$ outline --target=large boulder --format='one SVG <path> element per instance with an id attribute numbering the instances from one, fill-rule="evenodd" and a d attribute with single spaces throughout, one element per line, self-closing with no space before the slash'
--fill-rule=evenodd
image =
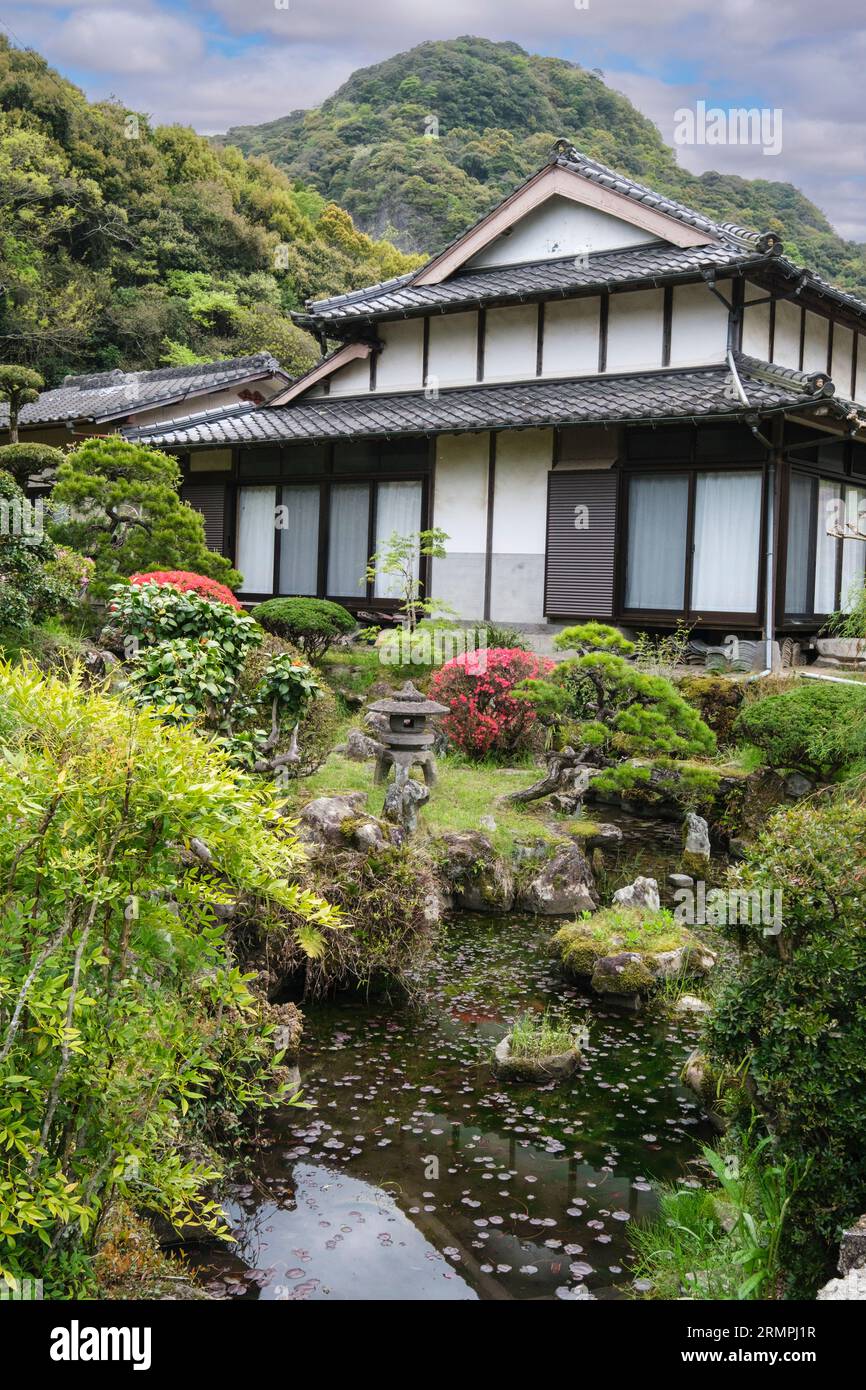
<path id="1" fill-rule="evenodd" d="M 444 893 L 454 908 L 483 913 L 506 913 L 512 908 L 514 901 L 514 876 L 511 868 L 495 851 L 489 839 L 478 831 L 447 832 L 436 840 L 435 846 Z"/>
<path id="2" fill-rule="evenodd" d="M 384 825 L 381 821 L 366 812 L 367 794 L 361 791 L 317 797 L 300 810 L 298 831 L 299 837 L 310 851 L 327 846 L 357 849 L 366 852 L 402 842 L 402 831 L 397 827 Z"/>
<path id="3" fill-rule="evenodd" d="M 354 728 L 349 731 L 345 745 L 340 746 L 336 751 L 343 753 L 346 758 L 352 761 L 363 762 L 377 758 L 382 751 L 383 745 L 377 740 L 366 734 L 360 729 Z"/>
<path id="4" fill-rule="evenodd" d="M 384 818 L 390 822 L 401 827 L 408 835 L 415 832 L 417 826 L 419 808 L 430 799 L 430 791 L 426 785 L 411 778 L 389 784 L 386 792 L 383 811 Z"/>
<path id="5" fill-rule="evenodd" d="M 598 909 L 599 900 L 589 862 L 577 844 L 567 843 L 557 847 L 549 858 L 533 873 L 519 890 L 516 906 L 524 910 L 546 916 L 570 915 Z"/>
<path id="6" fill-rule="evenodd" d="M 600 958 L 596 961 L 591 980 L 593 990 L 597 993 L 627 998 L 648 993 L 653 985 L 653 976 L 647 966 L 641 953 L 627 951 Z"/>
<path id="7" fill-rule="evenodd" d="M 494 1052 L 493 1071 L 499 1079 L 520 1082 L 531 1082 L 544 1084 L 565 1079 L 578 1068 L 581 1058 L 581 1051 L 576 1046 L 565 1052 L 539 1057 L 514 1057 L 511 1050 L 511 1034 L 500 1041 Z"/>

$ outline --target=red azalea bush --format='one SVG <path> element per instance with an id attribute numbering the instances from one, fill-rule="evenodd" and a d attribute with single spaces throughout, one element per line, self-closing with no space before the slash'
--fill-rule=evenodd
<path id="1" fill-rule="evenodd" d="M 443 727 L 454 744 L 467 756 L 480 758 L 490 754 L 512 754 L 525 744 L 536 717 L 534 707 L 526 701 L 514 697 L 513 690 L 522 680 L 541 677 L 553 669 L 554 663 L 547 658 L 517 648 L 491 648 L 461 654 L 445 663 L 432 677 L 431 697 L 450 706 L 450 713 L 443 718 Z"/>
<path id="2" fill-rule="evenodd" d="M 194 592 L 211 601 L 226 603 L 237 609 L 241 609 L 242 605 L 228 587 L 208 577 L 192 572 L 178 570 L 137 573 L 130 576 L 129 583 L 136 585 L 142 585 L 148 583 L 173 587 L 182 592 Z"/>

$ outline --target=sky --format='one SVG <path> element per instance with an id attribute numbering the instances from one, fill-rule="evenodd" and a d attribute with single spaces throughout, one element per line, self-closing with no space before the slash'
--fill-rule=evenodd
<path id="1" fill-rule="evenodd" d="M 0 25 L 17 44 L 34 47 L 94 100 L 111 96 L 161 122 L 182 122 L 205 134 L 269 120 L 293 110 L 317 105 L 354 71 L 426 40 L 474 34 L 495 40 L 514 40 L 531 52 L 560 57 L 603 71 L 604 79 L 654 121 L 685 167 L 793 182 L 818 204 L 841 235 L 866 242 L 866 105 L 862 97 L 866 52 L 866 6 L 859 0 L 663 0 L 434 0 L 113 0 L 0 2 Z M 713 113 L 746 107 L 764 111 L 763 133 L 737 138 L 736 126 Z"/>

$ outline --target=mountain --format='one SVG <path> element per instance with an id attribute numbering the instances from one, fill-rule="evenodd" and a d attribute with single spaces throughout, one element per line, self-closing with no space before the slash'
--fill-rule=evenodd
<path id="1" fill-rule="evenodd" d="M 787 253 L 843 287 L 866 293 L 866 247 L 838 237 L 822 212 L 791 184 L 709 172 L 698 177 L 680 168 L 657 128 L 623 96 L 606 87 L 601 74 L 560 59 L 530 55 L 516 44 L 465 36 L 449 42 L 429 42 L 354 74 L 319 109 L 295 112 L 266 124 L 233 128 L 218 140 L 249 155 L 264 155 L 288 173 L 346 208 L 365 233 L 390 239 L 407 251 L 436 252 L 483 214 L 546 160 L 556 137 L 565 136 L 582 151 L 718 219 L 779 232 Z"/>
<path id="2" fill-rule="evenodd" d="M 270 349 L 290 371 L 299 371 L 318 359 L 318 345 L 286 316 L 310 295 L 329 295 L 402 273 L 418 263 L 389 244 L 357 232 L 348 213 L 259 157 L 248 158 L 233 148 L 219 149 L 186 127 L 156 127 L 114 102 L 92 104 L 33 51 L 15 49 L 0 36 L 0 361 L 34 364 L 52 385 L 68 371 L 150 368 Z"/>

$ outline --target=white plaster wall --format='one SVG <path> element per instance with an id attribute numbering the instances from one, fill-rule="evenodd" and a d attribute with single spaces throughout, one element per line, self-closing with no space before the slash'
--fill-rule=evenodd
<path id="1" fill-rule="evenodd" d="M 746 354 L 769 362 L 769 339 L 770 305 L 745 306 L 743 318 L 742 351 Z M 746 289 L 747 298 L 752 294 L 758 294 L 758 287 L 747 284 Z"/>
<path id="2" fill-rule="evenodd" d="M 537 305 L 532 304 L 489 310 L 486 316 L 484 355 L 484 382 L 533 379 L 536 373 L 538 312 Z"/>
<path id="3" fill-rule="evenodd" d="M 775 324 L 773 361 L 780 365 L 796 369 L 799 367 L 799 351 L 801 316 L 800 306 L 785 300 L 778 300 L 775 307 Z"/>
<path id="4" fill-rule="evenodd" d="M 611 295 L 608 324 L 607 372 L 650 370 L 661 367 L 662 358 L 663 316 L 663 290 L 650 290 Z"/>
<path id="5" fill-rule="evenodd" d="M 334 396 L 353 396 L 369 392 L 370 374 L 370 363 L 368 357 L 356 359 L 331 373 L 328 379 L 330 384 L 329 395 Z"/>
<path id="6" fill-rule="evenodd" d="M 229 404 L 246 404 L 240 400 L 240 392 L 246 389 L 260 392 L 265 399 L 269 399 L 278 388 L 284 389 L 286 384 L 282 379 L 269 378 L 261 381 L 240 382 L 226 389 L 186 396 L 183 400 L 167 405 L 134 412 L 130 417 L 130 424 L 141 425 L 153 422 L 180 418 L 206 410 L 216 409 Z"/>
<path id="7" fill-rule="evenodd" d="M 380 324 L 377 331 L 384 344 L 378 358 L 376 373 L 376 393 L 420 389 L 422 385 L 423 355 L 423 321 L 418 318 Z"/>
<path id="8" fill-rule="evenodd" d="M 806 311 L 803 362 L 804 372 L 827 371 L 828 358 L 829 320 L 810 311 Z"/>
<path id="9" fill-rule="evenodd" d="M 852 384 L 851 380 L 854 332 L 837 323 L 834 327 L 831 374 L 838 395 L 850 400 Z"/>
<path id="10" fill-rule="evenodd" d="M 726 352 L 728 315 L 724 305 L 712 294 L 707 286 L 701 283 L 674 287 L 672 299 L 671 344 L 670 363 L 672 367 L 713 364 L 724 361 Z"/>
<path id="11" fill-rule="evenodd" d="M 522 218 L 511 230 L 476 255 L 468 264 L 473 267 L 485 267 L 557 258 L 645 244 L 657 239 L 653 234 L 636 227 L 614 216 L 555 195 Z"/>
<path id="12" fill-rule="evenodd" d="M 866 403 L 866 335 L 858 334 L 858 344 L 855 398 L 857 402 Z"/>
<path id="13" fill-rule="evenodd" d="M 493 553 L 544 555 L 546 543 L 547 474 L 552 466 L 553 430 L 503 431 L 498 435 L 496 449 L 492 547 Z"/>
<path id="14" fill-rule="evenodd" d="M 446 544 L 447 551 L 482 552 L 486 549 L 489 434 L 442 435 L 437 438 L 434 493 L 434 526 L 447 532 L 449 539 Z"/>
<path id="15" fill-rule="evenodd" d="M 449 538 L 445 544 L 446 558 L 432 560 L 430 594 L 451 606 L 462 619 L 478 619 L 483 612 L 486 560 L 489 446 L 489 434 L 465 435 L 445 435 L 437 437 L 433 498 L 432 525 L 445 531 Z"/>
<path id="16" fill-rule="evenodd" d="M 478 316 L 475 312 L 453 314 L 430 317 L 428 357 L 428 384 L 443 386 L 472 384 L 476 381 Z"/>
<path id="17" fill-rule="evenodd" d="M 550 300 L 545 304 L 542 370 L 544 376 L 571 377 L 597 373 L 598 366 L 599 338 L 599 298 L 593 297 L 558 301 Z"/>

